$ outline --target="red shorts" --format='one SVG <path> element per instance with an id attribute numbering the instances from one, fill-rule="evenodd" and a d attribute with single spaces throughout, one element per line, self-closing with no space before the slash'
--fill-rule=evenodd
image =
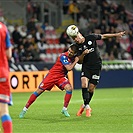
<path id="1" fill-rule="evenodd" d="M 65 77 L 58 77 L 55 75 L 48 73 L 41 83 L 40 82 L 39 88 L 45 90 L 51 90 L 55 84 L 59 89 L 64 90 L 64 86 L 67 84 L 70 84 L 69 80 Z"/>
<path id="2" fill-rule="evenodd" d="M 9 78 L 0 78 L 0 102 L 7 103 L 9 102 L 10 90 Z"/>

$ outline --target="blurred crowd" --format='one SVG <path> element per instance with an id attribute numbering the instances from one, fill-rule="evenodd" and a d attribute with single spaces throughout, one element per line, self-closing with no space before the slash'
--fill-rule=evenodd
<path id="1" fill-rule="evenodd" d="M 82 34 L 86 35 L 89 33 L 95 33 L 100 34 L 109 33 L 113 33 L 122 31 L 126 31 L 126 34 L 122 39 L 118 38 L 114 38 L 106 40 L 105 41 L 101 40 L 97 41 L 103 60 L 121 60 L 119 59 L 125 60 L 129 60 L 133 59 L 133 14 L 128 11 L 122 1 L 119 5 L 111 1 L 107 0 L 81 0 L 83 1 L 77 0 L 71 0 L 73 1 L 68 0 L 64 0 L 64 4 L 63 8 L 64 14 L 69 14 L 78 24 L 80 30 Z"/>
<path id="2" fill-rule="evenodd" d="M 105 0 L 64 0 L 63 7 L 63 15 L 70 15 L 72 19 L 73 19 L 83 35 L 86 35 L 90 33 L 104 34 L 105 33 L 113 33 L 121 31 L 126 31 L 126 35 L 122 39 L 118 38 L 111 38 L 107 40 L 101 40 L 97 41 L 99 49 L 101 53 L 103 60 L 133 60 L 133 14 L 127 11 L 123 3 L 118 4 Z M 56 58 L 61 52 L 65 51 L 70 43 L 72 43 L 72 41 L 67 35 L 65 30 L 59 35 L 57 35 L 55 28 L 47 22 L 44 23 L 40 22 L 40 16 L 41 14 L 40 9 L 40 5 L 37 3 L 31 2 L 31 0 L 28 0 L 27 5 L 27 24 L 22 26 L 17 25 L 9 26 L 8 27 L 11 37 L 11 41 L 13 45 L 13 60 L 11 60 L 15 62 L 36 61 L 55 62 Z M 2 15 L 1 9 L 0 12 Z"/>

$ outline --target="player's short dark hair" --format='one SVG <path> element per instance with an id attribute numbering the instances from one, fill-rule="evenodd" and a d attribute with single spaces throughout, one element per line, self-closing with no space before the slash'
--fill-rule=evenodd
<path id="1" fill-rule="evenodd" d="M 72 44 L 68 47 L 71 48 L 76 54 L 78 52 L 78 48 L 77 44 L 73 44 L 75 43 Z"/>

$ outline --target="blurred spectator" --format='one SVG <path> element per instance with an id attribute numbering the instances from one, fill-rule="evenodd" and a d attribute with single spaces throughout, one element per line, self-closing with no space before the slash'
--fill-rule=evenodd
<path id="1" fill-rule="evenodd" d="M 118 4 L 117 9 L 117 11 L 118 15 L 121 11 L 125 11 L 125 9 L 124 2 L 120 2 L 122 3 Z"/>
<path id="2" fill-rule="evenodd" d="M 36 29 L 35 23 L 36 23 L 35 19 L 34 18 L 33 16 L 32 19 L 31 17 L 27 24 L 27 30 L 29 34 L 31 31 L 31 30 Z"/>
<path id="3" fill-rule="evenodd" d="M 106 48 L 105 52 L 108 53 L 109 57 L 110 56 L 112 48 L 113 48 L 115 41 L 113 38 L 110 38 L 105 40 Z"/>
<path id="4" fill-rule="evenodd" d="M 132 57 L 127 51 L 123 51 L 121 55 L 122 55 L 122 58 L 120 59 L 125 60 L 131 60 L 132 58 Z"/>
<path id="5" fill-rule="evenodd" d="M 66 45 L 71 43 L 70 37 L 66 34 L 66 30 L 62 32 L 60 37 L 59 40 L 60 44 L 66 44 L 64 45 L 68 46 Z"/>
<path id="6" fill-rule="evenodd" d="M 40 39 L 41 40 L 37 42 L 38 50 L 39 48 L 40 53 L 45 53 L 46 55 L 46 44 L 47 46 L 46 42 L 45 37 L 43 37 Z"/>
<path id="7" fill-rule="evenodd" d="M 119 31 L 127 31 L 128 33 L 129 29 L 129 25 L 121 20 L 121 19 L 116 20 L 118 21 L 118 23 L 116 29 Z"/>
<path id="8" fill-rule="evenodd" d="M 37 24 L 37 28 L 35 29 L 37 29 L 36 34 L 36 38 L 37 42 L 41 40 L 42 37 L 44 37 L 44 31 L 39 24 L 38 26 Z"/>
<path id="9" fill-rule="evenodd" d="M 86 14 L 87 19 L 93 19 L 98 18 L 98 7 L 95 0 L 86 0 L 85 8 L 83 10 L 84 14 L 85 12 Z"/>
<path id="10" fill-rule="evenodd" d="M 108 20 L 110 8 L 108 2 L 105 0 L 103 2 L 102 0 L 101 11 L 101 19 L 105 19 Z"/>
<path id="11" fill-rule="evenodd" d="M 85 14 L 82 13 L 80 16 L 79 21 L 79 28 L 80 32 L 84 35 L 88 34 L 89 28 L 88 30 L 89 24 L 89 23 L 87 19 Z"/>
<path id="12" fill-rule="evenodd" d="M 32 40 L 32 36 L 33 35 L 29 34 L 26 39 L 26 40 L 23 45 L 24 45 L 24 49 L 27 50 L 31 44 L 32 45 L 33 45 Z"/>
<path id="13" fill-rule="evenodd" d="M 22 62 L 26 60 L 26 56 L 24 55 L 26 55 L 25 50 L 23 45 L 20 45 L 19 52 L 19 61 Z"/>
<path id="14" fill-rule="evenodd" d="M 63 0 L 63 14 L 68 14 L 69 4 L 70 4 L 70 0 Z"/>
<path id="15" fill-rule="evenodd" d="M 131 20 L 129 20 L 129 27 L 133 32 L 133 19 Z"/>
<path id="16" fill-rule="evenodd" d="M 33 17 L 35 15 L 37 20 L 40 21 L 41 21 L 41 8 L 39 3 L 38 2 L 34 2 L 32 5 L 33 11 Z"/>
<path id="17" fill-rule="evenodd" d="M 33 15 L 33 9 L 31 0 L 28 0 L 26 7 L 26 11 L 27 21 L 29 21 Z"/>
<path id="18" fill-rule="evenodd" d="M 106 33 L 107 25 L 107 24 L 105 19 L 102 19 L 101 22 L 97 27 L 99 29 L 100 29 L 102 34 L 105 33 Z"/>
<path id="19" fill-rule="evenodd" d="M 128 48 L 127 47 L 127 52 L 131 54 L 133 60 L 133 41 L 131 41 L 131 42 Z"/>
<path id="20" fill-rule="evenodd" d="M 14 48 L 13 52 L 13 56 L 14 60 L 16 63 L 19 62 L 19 53 L 18 48 Z"/>
<path id="21" fill-rule="evenodd" d="M 131 30 L 127 33 L 129 34 L 129 39 L 131 43 L 133 40 L 133 30 Z"/>
<path id="22" fill-rule="evenodd" d="M 40 61 L 39 50 L 34 48 L 34 46 L 32 44 L 27 48 L 26 53 L 26 61 Z"/>
<path id="23" fill-rule="evenodd" d="M 80 15 L 80 10 L 77 3 L 77 0 L 73 0 L 69 5 L 69 10 L 68 11 L 74 21 L 75 20 L 77 23 Z"/>
<path id="24" fill-rule="evenodd" d="M 22 38 L 25 38 L 27 35 L 27 30 L 26 26 L 22 25 L 24 26 L 21 26 L 19 32 Z"/>
<path id="25" fill-rule="evenodd" d="M 19 48 L 19 47 L 22 43 L 22 37 L 19 32 L 18 29 L 18 25 L 15 25 L 15 28 L 13 32 L 12 33 L 13 42 L 15 43 L 18 48 Z"/>

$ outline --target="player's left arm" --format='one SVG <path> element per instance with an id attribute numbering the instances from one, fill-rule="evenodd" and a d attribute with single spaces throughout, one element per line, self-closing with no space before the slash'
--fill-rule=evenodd
<path id="1" fill-rule="evenodd" d="M 105 39 L 113 37 L 121 37 L 125 35 L 125 31 L 116 33 L 105 34 L 101 34 L 101 39 Z"/>
<path id="2" fill-rule="evenodd" d="M 71 71 L 79 60 L 79 59 L 80 58 L 76 57 L 75 58 L 74 62 L 73 62 L 69 64 L 64 65 L 67 70 L 67 71 Z"/>
<path id="3" fill-rule="evenodd" d="M 6 41 L 5 39 L 6 43 L 6 55 L 8 59 L 11 59 L 12 55 L 12 46 L 10 40 L 9 32 L 7 30 L 6 37 Z"/>

